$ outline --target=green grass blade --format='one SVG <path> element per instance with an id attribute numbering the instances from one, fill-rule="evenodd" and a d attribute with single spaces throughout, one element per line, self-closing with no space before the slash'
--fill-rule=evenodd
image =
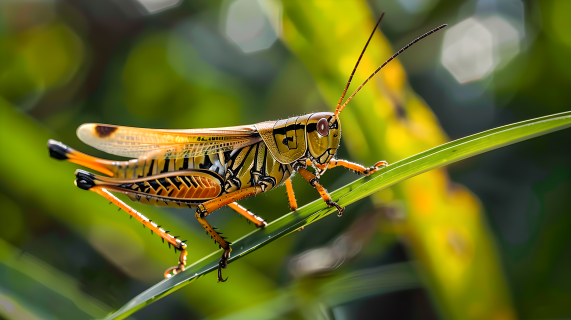
<path id="1" fill-rule="evenodd" d="M 392 185 L 430 170 L 476 155 L 521 141 L 570 127 L 571 123 L 571 112 L 565 112 L 513 124 L 490 130 L 450 142 L 397 162 L 369 177 L 362 178 L 331 193 L 332 198 L 342 206 L 346 206 Z M 330 208 L 320 199 L 298 209 L 269 224 L 266 228 L 257 230 L 245 236 L 233 244 L 233 250 L 230 263 L 302 227 L 312 223 L 336 211 Z M 183 272 L 169 279 L 163 280 L 136 297 L 107 319 L 123 319 L 137 310 L 177 290 L 210 272 L 215 271 L 222 251 L 219 250 L 191 265 Z M 350 215 L 350 210 L 345 213 Z"/>

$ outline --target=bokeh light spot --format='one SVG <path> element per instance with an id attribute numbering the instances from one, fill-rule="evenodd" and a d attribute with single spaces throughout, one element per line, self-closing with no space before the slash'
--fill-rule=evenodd
<path id="1" fill-rule="evenodd" d="M 465 82 L 484 77 L 493 69 L 494 63 L 493 46 L 494 42 L 493 37 L 489 30 L 477 20 L 473 18 L 469 18 L 447 30 L 444 39 L 441 60 L 442 65 L 451 73 L 458 82 Z"/>
<path id="2" fill-rule="evenodd" d="M 153 13 L 167 9 L 176 6 L 182 2 L 182 0 L 139 0 L 142 6 L 146 9 L 148 13 Z"/>
<path id="3" fill-rule="evenodd" d="M 489 30 L 493 37 L 494 43 L 495 65 L 494 69 L 497 70 L 502 68 L 520 52 L 520 42 L 521 36 L 519 31 L 508 21 L 500 16 L 493 16 L 483 21 L 483 25 Z"/>
<path id="4" fill-rule="evenodd" d="M 48 26 L 37 27 L 27 31 L 22 37 L 22 44 L 20 48 L 21 57 L 24 57 L 30 71 L 40 80 L 43 87 L 48 88 L 58 86 L 67 82 L 76 72 L 79 68 L 83 60 L 83 46 L 81 40 L 70 28 L 65 25 L 56 23 Z"/>
<path id="5" fill-rule="evenodd" d="M 234 41 L 244 52 L 253 52 L 269 48 L 277 39 L 278 35 L 275 29 L 279 30 L 281 23 L 281 8 L 273 6 L 268 9 L 264 8 L 257 0 L 236 0 L 229 5 L 226 21 L 226 33 L 230 39 Z"/>
<path id="6" fill-rule="evenodd" d="M 16 309 L 15 308 L 14 304 L 9 301 L 1 299 L 0 300 L 0 305 L 4 307 L 8 312 L 12 312 Z"/>

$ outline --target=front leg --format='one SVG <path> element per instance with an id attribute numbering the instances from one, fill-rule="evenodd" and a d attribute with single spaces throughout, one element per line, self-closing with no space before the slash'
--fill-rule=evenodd
<path id="1" fill-rule="evenodd" d="M 298 207 L 293 188 L 291 180 L 291 177 L 285 181 L 286 190 L 287 192 L 286 193 L 288 197 L 289 206 L 292 211 L 298 210 L 297 209 Z"/>
<path id="2" fill-rule="evenodd" d="M 385 161 L 381 161 L 377 162 L 374 166 L 367 168 L 362 165 L 345 160 L 337 159 L 332 159 L 327 165 L 323 165 L 317 164 L 318 169 L 321 170 L 334 168 L 340 166 L 347 168 L 359 174 L 370 175 L 387 166 L 389 164 Z M 307 165 L 313 165 L 309 159 L 307 161 Z"/>
<path id="3" fill-rule="evenodd" d="M 335 202 L 331 198 L 327 191 L 321 186 L 317 177 L 306 169 L 301 166 L 298 166 L 294 169 L 299 172 L 301 176 L 317 190 L 322 198 L 326 203 L 330 207 L 335 206 L 338 211 L 338 216 L 341 217 L 345 209 L 341 207 Z"/>

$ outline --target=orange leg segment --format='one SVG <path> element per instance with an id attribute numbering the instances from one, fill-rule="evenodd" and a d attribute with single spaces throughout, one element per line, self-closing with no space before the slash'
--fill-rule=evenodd
<path id="1" fill-rule="evenodd" d="M 228 204 L 228 206 L 246 218 L 250 221 L 254 223 L 257 227 L 263 227 L 267 226 L 267 224 L 264 220 L 242 206 L 235 202 Z"/>
<path id="2" fill-rule="evenodd" d="M 201 211 L 205 216 L 220 208 L 233 202 L 241 200 L 250 196 L 256 195 L 262 193 L 262 188 L 259 186 L 255 186 L 242 189 L 223 195 L 211 200 L 205 202 L 199 205 L 197 211 Z"/>
<path id="3" fill-rule="evenodd" d="M 316 164 L 317 168 L 321 170 L 325 169 L 329 169 L 341 166 L 356 172 L 357 173 L 366 175 L 370 175 L 387 166 L 389 164 L 385 161 L 381 161 L 377 162 L 374 166 L 367 168 L 362 165 L 345 160 L 337 159 L 333 159 L 326 165 Z M 308 158 L 306 161 L 307 166 L 315 165 Z"/>
<path id="4" fill-rule="evenodd" d="M 169 244 L 174 246 L 175 250 L 180 250 L 181 252 L 179 258 L 178 266 L 172 267 L 166 270 L 164 274 L 165 278 L 171 277 L 170 273 L 177 274 L 177 273 L 185 270 L 187 252 L 185 243 L 169 234 L 169 233 L 137 211 L 129 206 L 119 199 L 106 189 L 100 186 L 94 186 L 88 190 L 98 194 L 109 200 L 112 203 L 116 205 L 121 209 L 122 209 L 140 222 L 146 227 L 150 229 L 152 233 L 155 233 L 161 237 L 164 241 L 166 240 Z"/>
<path id="5" fill-rule="evenodd" d="M 336 166 L 341 166 L 349 169 L 361 174 L 368 175 L 374 173 L 388 165 L 387 161 L 379 161 L 372 167 L 367 168 L 362 165 L 345 160 L 337 159 L 332 159 L 329 163 L 327 167 L 328 169 L 338 167 Z"/>
<path id="6" fill-rule="evenodd" d="M 327 191 L 320 184 L 318 178 L 314 174 L 303 168 L 299 168 L 295 170 L 297 170 L 303 178 L 315 188 L 319 193 L 322 198 L 327 204 L 330 207 L 335 206 L 338 211 L 338 216 L 341 216 L 345 208 L 340 207 L 337 203 L 333 201 Z"/>
<path id="7" fill-rule="evenodd" d="M 226 238 L 221 236 L 222 232 L 217 232 L 205 219 L 206 216 L 216 210 L 226 205 L 232 204 L 235 202 L 250 196 L 256 195 L 262 192 L 262 189 L 259 185 L 238 190 L 218 197 L 200 204 L 197 209 L 195 216 L 199 222 L 210 235 L 224 250 L 222 257 L 219 262 L 218 271 L 218 282 L 224 282 L 228 279 L 223 279 L 221 272 L 221 269 L 225 269 L 227 266 L 231 251 L 230 242 L 226 241 Z M 235 206 L 230 206 L 233 208 L 238 207 L 246 213 L 245 217 L 249 218 L 249 211 L 242 207 L 236 204 Z M 257 226 L 261 222 L 257 221 Z"/>
<path id="8" fill-rule="evenodd" d="M 293 211 L 297 210 L 298 207 L 293 188 L 292 183 L 290 178 L 288 178 L 285 182 L 290 209 Z"/>

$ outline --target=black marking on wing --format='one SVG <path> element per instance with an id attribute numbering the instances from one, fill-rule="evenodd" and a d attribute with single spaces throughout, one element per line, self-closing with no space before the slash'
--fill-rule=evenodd
<path id="1" fill-rule="evenodd" d="M 98 125 L 96 126 L 95 127 L 95 131 L 96 135 L 102 138 L 108 137 L 109 136 L 119 128 L 117 127 L 111 127 L 102 125 Z"/>

